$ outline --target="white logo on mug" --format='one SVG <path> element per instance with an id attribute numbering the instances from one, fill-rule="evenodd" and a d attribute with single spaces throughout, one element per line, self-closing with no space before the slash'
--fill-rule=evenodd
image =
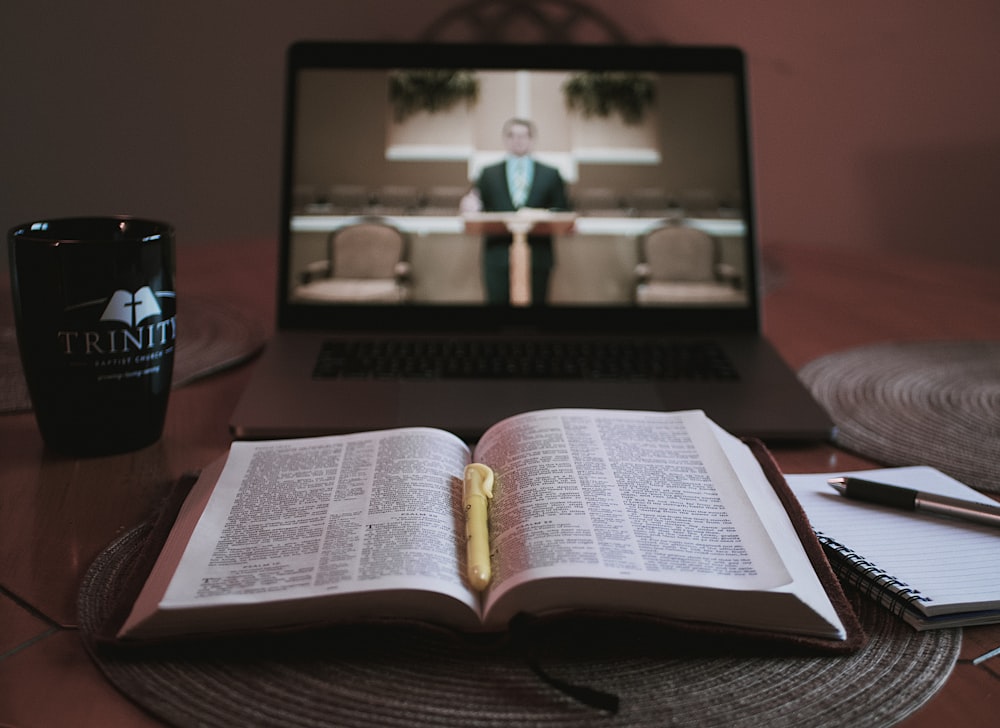
<path id="1" fill-rule="evenodd" d="M 100 318 L 103 321 L 118 321 L 133 328 L 147 318 L 161 314 L 162 310 L 156 296 L 149 286 L 144 286 L 133 293 L 120 289 L 114 292 Z"/>
<path id="2" fill-rule="evenodd" d="M 123 289 L 116 290 L 106 302 L 100 300 L 72 306 L 66 310 L 81 309 L 103 304 L 103 310 L 99 318 L 99 322 L 124 324 L 125 328 L 105 327 L 98 329 L 84 323 L 83 330 L 59 330 L 56 334 L 63 352 L 68 355 L 113 355 L 134 354 L 171 345 L 176 337 L 176 316 L 164 318 L 160 298 L 174 298 L 174 291 L 154 291 L 148 286 L 144 286 L 133 292 Z M 117 364 L 126 364 L 134 360 L 130 359 L 116 359 Z M 143 323 L 152 318 L 159 319 L 150 323 Z"/>

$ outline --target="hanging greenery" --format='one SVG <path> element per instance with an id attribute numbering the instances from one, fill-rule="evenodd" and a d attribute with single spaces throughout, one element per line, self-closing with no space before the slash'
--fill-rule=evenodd
<path id="1" fill-rule="evenodd" d="M 606 118 L 617 112 L 627 124 L 638 124 L 655 100 L 655 83 L 649 76 L 640 73 L 620 72 L 582 72 L 573 75 L 563 84 L 567 108 L 581 112 L 586 117 L 597 116 Z"/>
<path id="2" fill-rule="evenodd" d="M 428 70 L 395 71 L 389 75 L 389 96 L 396 121 L 400 122 L 420 111 L 434 113 L 448 109 L 463 101 L 470 107 L 478 100 L 479 82 L 474 73 L 468 71 Z"/>

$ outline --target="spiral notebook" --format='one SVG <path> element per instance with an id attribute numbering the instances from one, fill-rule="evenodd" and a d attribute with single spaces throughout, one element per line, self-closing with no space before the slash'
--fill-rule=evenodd
<path id="1" fill-rule="evenodd" d="M 826 483 L 833 475 L 857 475 L 866 479 L 986 503 L 995 501 L 933 468 L 920 466 L 841 473 L 786 475 L 787 482 L 799 500 L 840 580 L 856 585 L 916 629 L 923 630 L 1000 622 L 1000 582 L 996 575 L 996 566 L 1000 561 L 1000 529 L 849 500 L 835 493 Z"/>

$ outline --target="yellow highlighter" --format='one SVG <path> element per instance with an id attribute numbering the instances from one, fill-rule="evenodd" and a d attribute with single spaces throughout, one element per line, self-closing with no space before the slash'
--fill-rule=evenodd
<path id="1" fill-rule="evenodd" d="M 491 579 L 490 551 L 488 525 L 488 502 L 493 496 L 494 474 L 491 468 L 479 463 L 471 463 L 464 468 L 464 482 L 463 499 L 466 517 L 468 577 L 473 588 L 480 591 L 486 588 Z"/>

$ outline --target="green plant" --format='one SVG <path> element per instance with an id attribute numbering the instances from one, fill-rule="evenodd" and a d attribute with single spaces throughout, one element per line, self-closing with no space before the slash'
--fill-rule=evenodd
<path id="1" fill-rule="evenodd" d="M 432 113 L 448 109 L 463 101 L 470 107 L 478 100 L 479 83 L 474 73 L 468 71 L 426 70 L 395 71 L 389 75 L 389 98 L 392 105 L 396 121 L 403 121 L 410 116 L 420 111 Z"/>
<path id="2" fill-rule="evenodd" d="M 652 106 L 655 100 L 655 85 L 652 79 L 640 73 L 618 72 L 582 72 L 573 75 L 564 83 L 563 87 L 567 108 L 581 112 L 586 117 L 597 116 L 606 118 L 617 112 L 627 124 L 636 124 L 640 122 L 648 108 Z"/>

